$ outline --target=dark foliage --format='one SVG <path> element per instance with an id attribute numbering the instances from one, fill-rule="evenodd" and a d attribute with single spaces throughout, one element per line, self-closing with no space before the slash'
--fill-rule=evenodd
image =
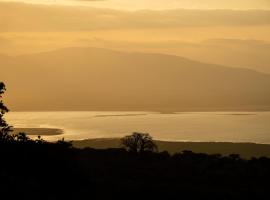
<path id="1" fill-rule="evenodd" d="M 124 148 L 128 151 L 134 153 L 142 153 L 146 151 L 152 151 L 157 150 L 157 147 L 152 138 L 148 133 L 142 133 L 134 132 L 132 135 L 126 136 L 125 137 L 121 139 L 121 143 Z"/>
<path id="2" fill-rule="evenodd" d="M 4 104 L 2 100 L 2 93 L 3 95 L 6 89 L 5 86 L 6 85 L 2 82 L 0 82 L 0 140 L 7 140 L 11 139 L 10 136 L 10 132 L 12 132 L 12 127 L 8 125 L 4 118 L 4 114 L 8 112 L 9 111 L 7 107 Z"/>
<path id="3" fill-rule="evenodd" d="M 62 141 L 57 143 L 51 143 L 21 139 L 14 141 L 0 141 L 0 180 L 1 196 L 5 197 L 21 199 L 113 199 L 134 199 L 159 198 L 170 199 L 174 198 L 181 199 L 248 199 L 268 199 L 268 195 L 270 175 L 270 159 L 264 158 L 245 160 L 236 155 L 225 157 L 218 155 L 196 154 L 189 151 L 185 151 L 171 156 L 166 152 L 157 153 L 151 152 L 145 152 L 141 154 L 134 154 L 129 152 L 124 149 L 117 149 L 97 150 L 89 148 L 83 149 L 77 149 L 73 148 Z"/>

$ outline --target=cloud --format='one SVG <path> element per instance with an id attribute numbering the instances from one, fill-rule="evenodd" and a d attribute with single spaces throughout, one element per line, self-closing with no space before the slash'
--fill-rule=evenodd
<path id="1" fill-rule="evenodd" d="M 83 31 L 107 29 L 138 29 L 161 28 L 201 27 L 218 26 L 251 26 L 270 25 L 270 11 L 266 10 L 193 10 L 187 9 L 165 10 L 155 11 L 151 10 L 131 11 L 125 11 L 96 8 L 87 8 L 64 6 L 28 5 L 30 4 L 12 3 L 0 3 L 0 32 L 23 31 Z"/>

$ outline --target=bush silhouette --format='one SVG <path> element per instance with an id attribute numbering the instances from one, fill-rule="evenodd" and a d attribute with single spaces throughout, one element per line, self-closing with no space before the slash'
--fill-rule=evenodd
<path id="1" fill-rule="evenodd" d="M 10 134 L 12 131 L 12 127 L 8 125 L 4 118 L 5 113 L 7 113 L 9 111 L 7 107 L 4 104 L 2 100 L 2 95 L 6 90 L 5 84 L 2 82 L 0 82 L 0 141 L 5 140 L 12 140 L 13 138 Z"/>
<path id="2" fill-rule="evenodd" d="M 63 137 L 62 139 L 57 141 L 56 143 L 57 145 L 61 145 L 61 146 L 69 148 L 72 147 L 72 141 L 65 141 L 65 140 Z"/>
<path id="3" fill-rule="evenodd" d="M 25 133 L 21 132 L 14 136 L 14 137 L 17 141 L 22 142 L 26 142 L 30 141 L 30 139 Z"/>
<path id="4" fill-rule="evenodd" d="M 142 153 L 146 151 L 152 151 L 157 150 L 157 147 L 152 138 L 148 133 L 142 133 L 134 132 L 132 135 L 126 136 L 125 137 L 121 139 L 121 143 L 126 150 L 130 152 L 137 153 Z"/>

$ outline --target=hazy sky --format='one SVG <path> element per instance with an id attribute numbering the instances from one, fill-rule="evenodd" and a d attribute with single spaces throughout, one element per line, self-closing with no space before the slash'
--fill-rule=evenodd
<path id="1" fill-rule="evenodd" d="M 83 5 L 98 6 L 110 8 L 123 9 L 169 9 L 182 8 L 205 9 L 270 9 L 270 0 L 223 0 L 225 1 L 219 0 L 8 0 L 11 1 L 15 1 L 32 3 L 53 4 L 76 5 Z M 1 0 L 4 1 L 6 0 Z"/>
<path id="2" fill-rule="evenodd" d="M 11 56 L 35 53 L 29 57 L 19 56 L 18 58 L 33 58 L 33 77 L 29 81 L 31 88 L 36 87 L 37 93 L 22 94 L 23 90 L 17 91 L 18 85 L 14 86 L 10 91 L 18 96 L 12 98 L 24 104 L 18 97 L 22 96 L 28 98 L 27 102 L 31 102 L 34 96 L 43 99 L 39 85 L 33 84 L 33 80 L 39 82 L 34 72 L 38 69 L 35 63 L 40 54 L 34 54 L 40 52 L 49 51 L 49 56 L 37 65 L 47 67 L 58 67 L 67 69 L 75 69 L 79 63 L 87 61 L 86 65 L 96 67 L 93 72 L 99 72 L 99 66 L 111 62 L 107 60 L 110 56 L 95 54 L 100 51 L 95 48 L 87 56 L 82 58 L 85 47 L 95 47 L 119 50 L 126 52 L 146 52 L 176 55 L 182 57 L 206 63 L 212 63 L 227 66 L 249 68 L 270 74 L 270 0 L 153 0 L 38 0 L 14 2 L 4 2 L 0 0 L 0 65 L 8 68 L 14 64 Z M 91 101 L 86 101 L 93 103 L 93 96 L 99 97 L 99 91 L 104 91 L 96 82 L 87 82 L 87 85 L 98 85 L 93 91 L 98 91 L 95 95 L 91 94 Z M 71 77 L 77 77 L 78 82 L 84 85 L 82 77 L 86 75 L 86 81 L 94 79 L 88 77 L 88 73 L 75 75 L 71 72 Z M 50 51 L 63 48 L 72 49 L 61 56 L 50 53 Z M 121 95 L 127 96 L 136 101 L 137 92 L 133 92 L 136 96 L 129 96 L 127 92 L 119 94 L 115 100 L 116 103 Z M 179 79 L 178 73 L 171 73 L 177 75 L 175 80 L 193 80 L 193 76 L 185 76 Z M 79 47 L 78 60 L 74 60 L 74 48 L 68 47 Z M 128 60 L 123 69 L 127 66 L 133 66 L 135 60 Z M 106 81 L 114 73 L 109 70 L 104 78 Z M 258 83 L 266 85 L 261 88 L 268 92 L 269 86 L 258 80 Z M 218 94 L 216 97 L 226 104 L 227 100 Z M 151 83 L 159 79 L 155 77 L 152 82 L 148 77 L 142 79 Z M 245 86 L 245 88 L 252 88 L 256 92 L 263 92 L 255 87 Z M 258 99 L 263 102 L 269 102 L 268 98 Z M 18 69 L 21 69 L 22 62 L 18 60 Z M 173 84 L 184 86 L 186 90 L 188 84 Z M 22 76 L 18 71 L 13 77 Z M 21 84 L 22 81 L 15 79 L 16 84 Z M 112 101 L 102 97 L 108 104 Z M 24 63 L 27 68 L 29 63 L 26 59 Z M 23 76 L 22 80 L 26 83 L 28 79 Z M 137 78 L 132 71 L 130 77 Z M 195 94 L 206 91 L 196 91 L 192 89 Z M 56 60 L 63 60 L 58 66 Z M 71 83 L 69 77 L 65 77 L 68 83 Z M 191 75 L 196 75 L 197 71 L 192 71 Z M 126 80 L 121 77 L 114 80 L 122 80 Z M 69 93 L 71 88 L 65 86 Z M 239 77 L 233 74 L 238 82 Z M 128 91 L 127 87 L 120 91 Z M 61 75 L 56 75 L 57 80 L 55 84 Z M 109 90 L 114 94 L 115 89 Z M 81 96 L 84 92 L 74 96 Z M 262 96 L 252 95 L 257 98 Z M 95 101 L 100 103 L 100 98 Z M 149 64 L 153 68 L 155 64 Z M 6 72 L 6 75 L 14 75 Z M 47 87 L 51 93 L 51 87 Z M 187 98 L 185 102 L 191 102 Z M 209 103 L 208 98 L 204 102 Z M 178 67 L 183 65 L 179 62 Z M 99 84 L 101 79 L 97 78 Z M 71 59 L 66 61 L 66 57 Z M 217 83 L 221 80 L 217 78 Z M 60 91 L 65 91 L 62 87 Z M 54 94 L 58 94 L 57 89 Z M 112 56 L 112 60 L 116 59 Z M 209 94 L 213 93 L 209 90 Z"/>
<path id="3" fill-rule="evenodd" d="M 232 66 L 248 67 L 270 73 L 269 63 L 270 59 L 270 0 L 159 0 L 38 0 L 23 0 L 11 3 L 0 1 L 0 54 L 9 55 L 15 55 L 54 50 L 59 48 L 87 46 L 116 49 L 127 51 L 154 52 L 172 54 L 209 63 L 213 63 Z M 26 4 L 21 2 L 31 2 L 35 4 Z"/>

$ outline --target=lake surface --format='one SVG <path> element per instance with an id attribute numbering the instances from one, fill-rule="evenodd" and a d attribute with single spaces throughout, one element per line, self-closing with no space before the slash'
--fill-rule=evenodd
<path id="1" fill-rule="evenodd" d="M 270 143 L 270 112 L 182 112 L 169 114 L 165 114 L 153 112 L 11 112 L 6 115 L 6 120 L 15 127 L 22 128 L 56 128 L 63 129 L 64 134 L 59 136 L 50 136 L 42 137 L 48 140 L 55 140 L 63 137 L 69 140 L 96 138 L 102 138 L 121 137 L 136 131 L 150 133 L 155 139 L 171 141 L 199 141 L 242 142 Z"/>

